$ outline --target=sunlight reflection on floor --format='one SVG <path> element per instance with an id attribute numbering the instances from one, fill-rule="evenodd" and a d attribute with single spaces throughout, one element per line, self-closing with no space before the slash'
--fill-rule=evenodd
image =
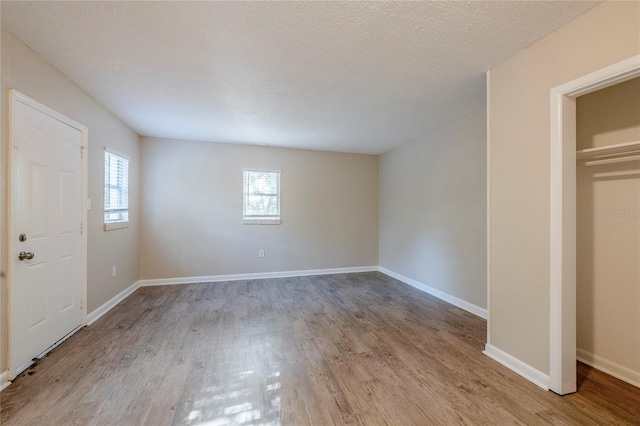
<path id="1" fill-rule="evenodd" d="M 235 382 L 227 386 L 210 386 L 206 388 L 200 398 L 193 402 L 192 408 L 185 420 L 190 425 L 216 426 L 227 425 L 246 425 L 281 426 L 281 398 L 280 394 L 281 384 L 279 380 L 280 372 L 276 372 L 263 377 L 251 370 L 237 373 Z M 264 406 L 256 407 L 253 403 L 246 401 L 264 401 Z M 223 383 L 230 383 L 226 379 Z"/>

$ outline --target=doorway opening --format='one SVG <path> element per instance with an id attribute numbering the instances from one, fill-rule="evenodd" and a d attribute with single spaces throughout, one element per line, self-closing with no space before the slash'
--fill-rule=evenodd
<path id="1" fill-rule="evenodd" d="M 577 388 L 576 359 L 576 160 L 576 97 L 640 76 L 640 54 L 556 87 L 551 90 L 550 103 L 550 279 L 550 366 L 549 389 L 561 395 L 575 392 Z"/>

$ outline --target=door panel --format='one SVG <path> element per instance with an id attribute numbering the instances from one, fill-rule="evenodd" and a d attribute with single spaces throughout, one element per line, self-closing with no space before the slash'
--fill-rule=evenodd
<path id="1" fill-rule="evenodd" d="M 64 170 L 60 172 L 61 205 L 63 208 L 63 212 L 59 215 L 60 223 L 60 236 L 69 236 L 73 234 L 73 215 L 67 214 L 64 213 L 64 206 L 72 205 L 75 194 L 75 185 L 76 176 L 71 172 Z"/>
<path id="2" fill-rule="evenodd" d="M 46 321 L 47 305 L 47 299 L 46 294 L 48 293 L 47 266 L 47 262 L 41 262 L 37 264 L 28 266 L 27 281 L 29 292 L 29 299 L 31 302 L 29 306 L 29 311 L 30 315 L 29 322 L 29 331 L 32 332 Z"/>
<path id="3" fill-rule="evenodd" d="M 73 272 L 76 259 L 70 255 L 60 259 L 60 285 L 61 283 L 59 302 L 57 306 L 60 312 L 62 312 L 73 307 L 73 303 L 75 294 L 74 290 L 77 285 L 75 281 Z"/>
<path id="4" fill-rule="evenodd" d="M 29 199 L 28 208 L 29 221 L 25 230 L 29 232 L 30 238 L 34 241 L 47 238 L 47 225 L 48 209 L 49 205 L 48 200 L 49 196 L 48 191 L 49 188 L 47 183 L 49 171 L 46 165 L 30 163 L 29 166 L 29 173 L 27 187 L 27 195 Z"/>

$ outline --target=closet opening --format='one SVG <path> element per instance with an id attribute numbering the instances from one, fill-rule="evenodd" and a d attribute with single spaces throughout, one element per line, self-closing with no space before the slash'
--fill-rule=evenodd
<path id="1" fill-rule="evenodd" d="M 590 167 L 624 167 L 625 160 L 619 160 L 623 156 L 629 156 L 628 149 L 634 141 L 621 142 L 598 151 L 588 151 L 593 148 L 604 147 L 605 139 L 598 139 L 602 146 L 586 147 L 577 145 L 576 106 L 577 98 L 640 76 L 640 54 L 551 89 L 550 120 L 550 307 L 550 356 L 549 389 L 561 395 L 576 392 L 577 314 L 576 298 L 578 223 L 576 197 L 577 192 L 578 168 L 577 161 L 587 160 L 578 167 L 587 167 L 586 162 L 600 161 Z M 590 309 L 581 307 L 580 317 Z M 636 290 L 637 300 L 633 303 L 640 303 L 640 293 Z M 616 214 L 616 208 L 611 208 L 611 215 Z M 586 341 L 581 331 L 581 344 Z M 640 241 L 630 245 L 637 247 Z M 579 353 L 584 356 L 587 349 Z M 581 220 L 582 228 L 587 225 Z M 587 272 L 580 271 L 581 277 Z M 589 158 L 594 153 L 597 158 Z M 585 256 L 581 249 L 581 259 Z M 615 176 L 608 176 L 612 181 Z"/>
<path id="2" fill-rule="evenodd" d="M 576 98 L 576 146 L 577 150 L 576 189 L 576 348 L 577 360 L 640 388 L 640 76 Z"/>

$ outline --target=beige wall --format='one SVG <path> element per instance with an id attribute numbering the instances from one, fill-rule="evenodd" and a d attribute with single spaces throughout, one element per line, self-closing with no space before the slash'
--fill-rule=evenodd
<path id="1" fill-rule="evenodd" d="M 486 119 L 485 110 L 426 137 L 421 141 L 395 149 L 382 155 L 380 169 L 380 266 L 420 282 L 482 308 L 486 307 Z"/>
<path id="2" fill-rule="evenodd" d="M 9 89 L 15 89 L 86 126 L 89 132 L 88 167 L 88 196 L 92 201 L 92 208 L 88 213 L 88 298 L 87 305 L 89 313 L 138 280 L 139 164 L 139 137 L 118 119 L 7 31 L 2 30 L 1 50 L 2 134 L 2 156 L 3 183 L 7 172 L 5 165 L 8 133 L 6 108 Z M 128 229 L 106 232 L 102 231 L 103 201 L 104 146 L 111 147 L 131 157 L 130 184 L 130 215 L 131 225 Z M 3 278 L 1 291 L 2 297 L 2 315 L 0 319 L 3 333 L 0 370 L 6 370 L 7 340 L 7 284 Z M 7 237 L 5 203 L 6 188 L 2 185 L 2 207 L 2 269 L 5 270 L 7 264 L 6 241 Z M 112 265 L 118 266 L 118 274 L 114 279 L 111 275 Z"/>
<path id="3" fill-rule="evenodd" d="M 373 156 L 174 140 L 142 138 L 142 182 L 144 189 L 142 196 L 142 214 L 145 219 L 141 225 L 140 279 L 185 277 L 365 266 L 378 265 L 378 156 Z M 281 170 L 281 225 L 242 225 L 242 173 L 243 169 Z M 266 256 L 260 259 L 257 252 L 265 249 Z"/>
<path id="4" fill-rule="evenodd" d="M 549 141 L 550 89 L 556 86 L 640 53 L 640 2 L 607 2 L 593 9 L 491 71 L 490 108 L 491 121 L 489 174 L 491 179 L 490 200 L 491 219 L 490 228 L 491 272 L 489 325 L 492 345 L 513 356 L 545 374 L 549 373 L 550 326 L 549 322 L 550 190 Z"/>
<path id="5" fill-rule="evenodd" d="M 620 375 L 629 370 L 640 376 L 640 161 L 625 162 L 592 166 L 579 165 L 577 169 L 577 345 L 579 357 L 597 367 L 616 370 Z M 577 147 L 583 149 L 636 141 L 640 141 L 640 77 L 632 80 L 577 98 Z"/>

